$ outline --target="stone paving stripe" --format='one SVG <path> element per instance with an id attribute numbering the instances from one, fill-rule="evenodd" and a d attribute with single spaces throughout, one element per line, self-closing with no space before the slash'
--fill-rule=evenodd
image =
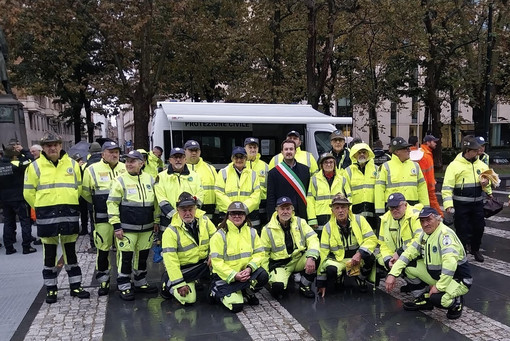
<path id="1" fill-rule="evenodd" d="M 89 289 L 91 295 L 90 299 L 80 299 L 70 296 L 69 286 L 67 280 L 68 277 L 66 271 L 60 271 L 58 278 L 58 286 L 59 290 L 57 303 L 51 304 L 44 303 L 34 319 L 30 328 L 24 340 L 60 340 L 64 339 L 73 340 L 101 340 L 105 325 L 108 296 L 99 297 L 94 287 Z M 90 287 L 93 278 L 95 267 L 95 254 L 86 253 L 89 246 L 89 236 L 80 236 L 76 244 L 78 262 L 82 270 L 82 286 L 86 287 Z"/>
<path id="2" fill-rule="evenodd" d="M 446 310 L 435 308 L 430 311 L 420 311 L 430 317 L 449 327 L 472 340 L 498 340 L 510 340 L 510 327 L 503 324 L 484 315 L 465 306 L 464 305 L 463 314 L 458 320 L 449 320 L 446 316 Z M 412 295 L 403 295 L 399 289 L 406 282 L 402 279 L 398 278 L 396 288 L 389 294 L 392 296 L 402 301 L 412 300 Z M 378 288 L 384 292 L 386 292 L 384 279 L 382 279 Z"/>
<path id="3" fill-rule="evenodd" d="M 494 228 L 486 226 L 484 230 L 484 233 L 488 235 L 499 237 L 507 239 L 510 239 L 510 231 L 502 230 L 503 229 Z M 510 219 L 507 220 L 510 221 Z"/>
<path id="4" fill-rule="evenodd" d="M 311 341 L 315 340 L 297 320 L 264 288 L 257 295 L 260 301 L 259 306 L 251 306 L 245 305 L 242 312 L 236 313 L 239 319 L 251 337 L 255 341 L 266 341 L 273 340 L 277 341 L 284 340 L 302 340 Z"/>
<path id="5" fill-rule="evenodd" d="M 510 264 L 506 262 L 496 259 L 489 257 L 485 255 L 484 256 L 485 261 L 482 264 L 474 260 L 474 256 L 468 253 L 468 259 L 471 266 L 475 266 L 483 269 L 492 271 L 501 274 L 505 276 L 510 277 Z"/>

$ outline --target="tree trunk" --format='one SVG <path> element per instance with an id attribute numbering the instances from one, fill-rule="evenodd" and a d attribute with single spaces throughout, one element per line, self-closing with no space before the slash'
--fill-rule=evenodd
<path id="1" fill-rule="evenodd" d="M 317 62 L 316 45 L 317 47 L 317 6 L 315 1 L 309 0 L 305 2 L 308 9 L 307 33 L 308 32 L 307 46 L 306 63 L 307 85 L 307 92 L 308 102 L 314 109 L 318 110 L 319 98 L 319 93 L 317 85 L 318 76 L 316 72 Z"/>
<path id="2" fill-rule="evenodd" d="M 72 117 L 74 129 L 75 143 L 77 143 L 81 141 L 81 134 L 82 124 L 81 115 L 82 103 L 71 103 L 72 113 Z"/>
<path id="3" fill-rule="evenodd" d="M 144 91 L 139 88 L 143 88 L 140 82 L 134 95 L 133 107 L 134 111 L 134 143 L 135 149 L 142 148 L 148 150 L 149 148 L 149 139 L 148 132 L 150 113 L 150 108 L 152 101 L 153 94 Z"/>
<path id="4" fill-rule="evenodd" d="M 372 146 L 374 142 L 380 140 L 378 128 L 377 111 L 375 106 L 374 105 L 370 105 L 369 110 L 369 120 L 370 134 L 369 139 L 370 137 L 369 145 Z"/>

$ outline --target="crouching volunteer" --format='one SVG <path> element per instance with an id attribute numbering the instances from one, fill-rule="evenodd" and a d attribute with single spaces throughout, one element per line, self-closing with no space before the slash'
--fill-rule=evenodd
<path id="1" fill-rule="evenodd" d="M 161 296 L 166 299 L 174 296 L 182 305 L 196 303 L 196 293 L 195 282 L 201 278 L 209 276 L 209 245 L 210 237 L 216 232 L 216 228 L 203 211 L 197 208 L 197 198 L 184 191 L 178 198 L 176 203 L 177 211 L 173 216 L 171 223 L 164 231 L 162 241 L 163 259 L 166 270 L 162 277 L 162 285 Z"/>
<path id="2" fill-rule="evenodd" d="M 247 217 L 247 209 L 241 201 L 234 201 L 227 207 L 227 214 L 218 227 L 218 231 L 212 236 L 210 244 L 210 253 L 213 275 L 210 294 L 210 298 L 220 302 L 231 311 L 238 312 L 242 310 L 245 298 L 248 305 L 259 305 L 259 300 L 255 295 L 268 281 L 268 274 L 261 266 L 264 255 L 263 248 L 256 230 L 252 228 L 251 223 Z"/>
<path id="3" fill-rule="evenodd" d="M 146 279 L 147 269 L 147 259 L 153 243 L 154 233 L 158 231 L 159 217 L 160 211 L 153 188 L 154 180 L 152 176 L 142 171 L 145 159 L 139 151 L 134 150 L 125 155 L 127 172 L 119 176 L 113 181 L 107 203 L 109 222 L 114 228 L 117 250 L 117 263 L 118 271 L 117 284 L 121 299 L 130 301 L 135 299 L 134 292 L 142 293 L 156 293 L 159 289 L 149 285 Z M 133 273 L 134 293 L 131 284 L 131 273 Z"/>
<path id="4" fill-rule="evenodd" d="M 375 261 L 374 251 L 377 245 L 377 239 L 371 227 L 364 217 L 360 215 L 354 214 L 349 210 L 351 203 L 343 194 L 339 193 L 333 197 L 331 204 L 332 215 L 330 220 L 324 227 L 321 238 L 320 247 L 321 263 L 317 282 L 318 292 L 324 298 L 328 282 L 342 284 L 345 272 L 349 276 L 355 277 L 360 292 L 367 292 L 368 288 L 366 282 L 370 275 Z"/>
<path id="5" fill-rule="evenodd" d="M 422 292 L 412 291 L 415 297 L 414 301 L 404 303 L 404 309 L 409 311 L 424 310 L 431 310 L 435 307 L 447 309 L 447 319 L 457 319 L 462 315 L 463 303 L 463 296 L 468 292 L 472 282 L 470 269 L 463 246 L 455 232 L 442 223 L 441 215 L 433 208 L 427 207 L 421 210 L 419 217 L 423 232 L 413 239 L 412 243 L 401 255 L 395 263 L 386 279 L 386 288 L 388 292 L 394 289 L 397 278 L 410 262 L 420 257 L 427 260 L 424 267 L 417 275 L 422 282 Z"/>
<path id="6" fill-rule="evenodd" d="M 319 241 L 317 235 L 304 219 L 295 216 L 293 203 L 289 197 L 279 197 L 276 203 L 276 212 L 274 212 L 269 223 L 263 228 L 261 236 L 263 247 L 264 245 L 265 254 L 263 266 L 269 273 L 269 281 L 272 295 L 277 298 L 284 294 L 287 288 L 289 278 L 293 273 L 301 273 L 299 286 L 301 294 L 309 298 L 314 298 L 316 294 L 312 291 L 311 286 L 316 276 L 316 269 L 318 265 L 319 253 Z"/>

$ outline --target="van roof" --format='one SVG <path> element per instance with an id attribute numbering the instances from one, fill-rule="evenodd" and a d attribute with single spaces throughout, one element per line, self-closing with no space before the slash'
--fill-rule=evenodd
<path id="1" fill-rule="evenodd" d="M 262 123 L 265 121 L 269 121 L 273 123 L 290 123 L 288 118 L 292 118 L 292 123 L 298 124 L 307 123 L 352 124 L 352 118 L 348 117 L 340 117 L 328 116 L 312 108 L 311 105 L 293 104 L 269 104 L 235 103 L 185 102 L 157 102 L 158 107 L 162 109 L 170 121 L 193 122 L 218 122 L 233 121 L 241 123 Z"/>

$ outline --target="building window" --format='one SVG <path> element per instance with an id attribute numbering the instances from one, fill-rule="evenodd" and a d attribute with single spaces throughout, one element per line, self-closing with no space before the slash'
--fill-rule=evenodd
<path id="1" fill-rule="evenodd" d="M 497 104 L 495 104 L 492 106 L 491 115 L 491 122 L 496 122 L 498 121 L 497 108 Z"/>
<path id="2" fill-rule="evenodd" d="M 341 98 L 337 100 L 337 108 L 336 113 L 337 111 L 337 116 L 342 117 L 352 117 L 352 108 L 350 99 L 346 98 Z"/>

